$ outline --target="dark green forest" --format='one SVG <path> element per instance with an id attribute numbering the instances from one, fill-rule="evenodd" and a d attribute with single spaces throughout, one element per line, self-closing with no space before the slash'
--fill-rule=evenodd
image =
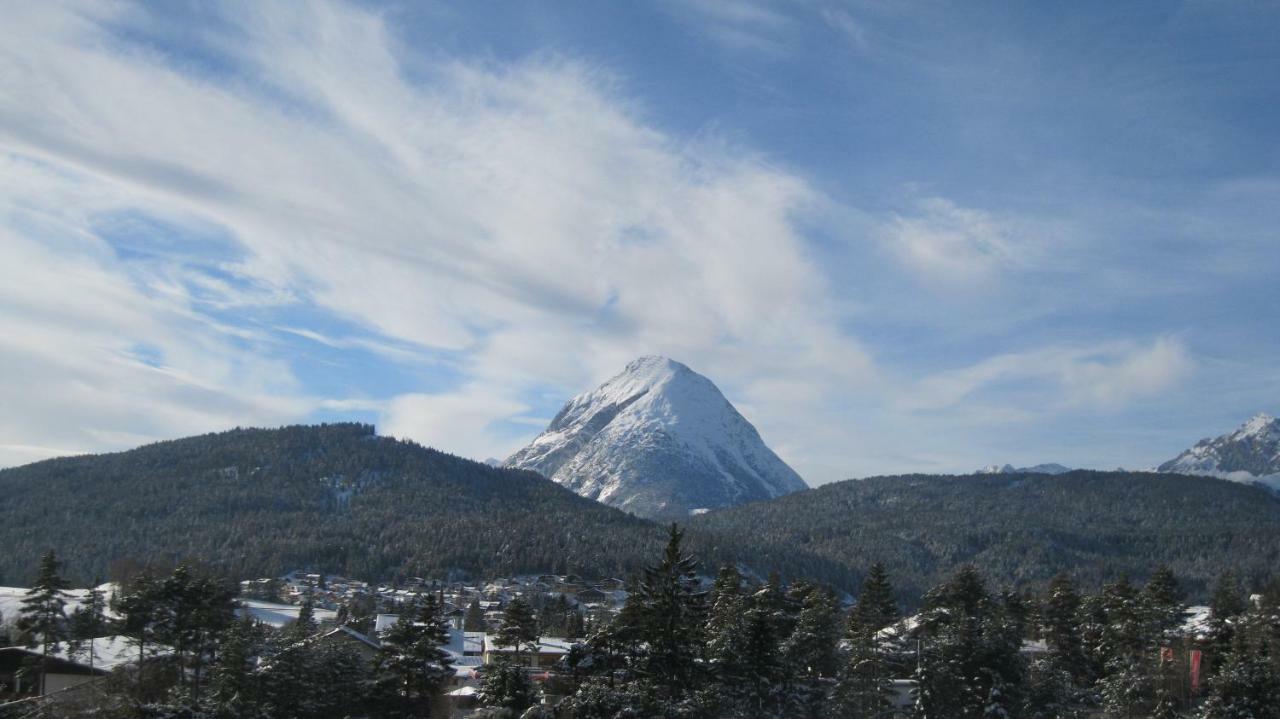
<path id="1" fill-rule="evenodd" d="M 1280 564 L 1280 498 L 1265 489 L 1222 480 L 1167 474 L 1078 471 L 1062 475 L 901 476 L 839 482 L 774 500 L 714 512 L 693 519 L 690 525 L 703 554 L 719 561 L 732 550 L 746 566 L 762 566 L 844 587 L 856 587 L 864 570 L 877 560 L 893 568 L 905 598 L 924 592 L 957 566 L 974 563 L 1001 585 L 1032 589 L 1044 586 L 1055 573 L 1066 571 L 1091 590 L 1126 575 L 1140 581 L 1155 567 L 1166 564 L 1176 572 L 1193 598 L 1204 598 L 1209 584 L 1224 568 L 1232 568 L 1249 583 L 1258 583 Z"/>
<path id="2" fill-rule="evenodd" d="M 242 429 L 150 445 L 126 452 L 50 460 L 0 472 L 0 584 L 25 585 L 32 580 L 32 558 L 57 547 L 76 583 L 112 575 L 112 564 L 171 564 L 198 559 L 238 578 L 273 575 L 301 567 L 377 581 L 410 576 L 481 576 L 549 572 L 630 578 L 663 543 L 665 528 L 584 499 L 531 472 L 494 468 L 414 444 L 378 436 L 370 425 L 334 424 L 265 430 Z M 805 578 L 853 593 L 874 561 L 893 568 L 901 599 L 909 604 L 963 563 L 977 564 L 997 586 L 1038 589 L 1059 571 L 1069 571 L 1088 590 L 1125 575 L 1142 582 L 1152 567 L 1167 565 L 1177 572 L 1193 601 L 1204 597 L 1209 582 L 1227 567 L 1252 585 L 1280 563 L 1280 499 L 1260 488 L 1200 477 L 1122 472 L 1075 472 L 1065 475 L 907 476 L 845 481 L 775 499 L 690 518 L 686 546 L 708 566 L 737 565 L 747 576 Z"/>
<path id="3" fill-rule="evenodd" d="M 264 576 L 306 567 L 368 579 L 481 572 L 497 574 L 545 571 L 606 575 L 622 572 L 636 553 L 660 547 L 661 538 L 648 523 L 576 495 L 531 472 L 498 469 L 409 443 L 375 435 L 372 425 L 332 424 L 267 430 L 243 429 L 154 444 L 127 452 L 51 460 L 0 472 L 0 582 L 21 585 L 30 580 L 31 558 L 57 546 L 67 559 L 66 574 L 82 584 L 97 576 L 111 576 L 112 563 L 172 563 L 185 559 L 201 559 L 237 577 Z"/>

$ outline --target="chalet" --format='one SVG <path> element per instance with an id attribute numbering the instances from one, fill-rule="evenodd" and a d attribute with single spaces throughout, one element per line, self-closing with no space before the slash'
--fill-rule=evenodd
<path id="1" fill-rule="evenodd" d="M 109 636 L 95 639 L 72 656 L 65 644 L 58 644 L 51 647 L 45 678 L 45 694 L 51 694 L 93 681 L 108 674 L 114 669 L 136 665 L 138 657 L 136 648 L 123 636 Z M 38 692 L 39 674 L 40 650 L 22 647 L 0 647 L 0 698 Z M 172 650 L 159 645 L 149 645 L 147 661 L 163 660 Z"/>
<path id="2" fill-rule="evenodd" d="M 538 640 L 536 651 L 532 651 L 527 647 L 522 646 L 519 651 L 520 664 L 534 668 L 550 668 L 563 658 L 567 657 L 573 643 L 563 638 L 543 637 Z M 486 637 L 486 642 L 484 647 L 483 664 L 489 664 L 500 659 L 514 660 L 517 654 L 516 647 L 495 644 L 491 635 Z"/>
<path id="3" fill-rule="evenodd" d="M 577 592 L 576 597 L 577 602 L 581 604 L 597 604 L 605 602 L 609 597 L 604 591 L 594 588 L 587 588 Z"/>

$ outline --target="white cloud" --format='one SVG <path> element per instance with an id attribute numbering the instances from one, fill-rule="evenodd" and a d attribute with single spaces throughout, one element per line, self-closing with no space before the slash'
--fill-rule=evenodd
<path id="1" fill-rule="evenodd" d="M 380 432 L 386 435 L 413 440 L 459 455 L 481 459 L 493 456 L 502 459 L 519 447 L 520 442 L 502 438 L 493 428 L 496 423 L 527 411 L 527 405 L 511 400 L 502 393 L 486 386 L 470 384 L 454 392 L 434 394 L 413 393 L 398 396 L 387 405 L 380 418 Z"/>
<path id="2" fill-rule="evenodd" d="M 987 279 L 1000 270 L 1026 267 L 1034 253 L 1033 243 L 1016 229 L 1013 223 L 981 210 L 960 207 L 950 200 L 935 197 L 920 201 L 915 215 L 894 217 L 883 229 L 882 234 L 890 251 L 908 269 L 927 279 L 952 284 L 973 284 Z"/>
<path id="3" fill-rule="evenodd" d="M 408 78 L 382 16 L 340 3 L 313 2 L 303 15 L 290 3 L 244 5 L 227 17 L 237 34 L 205 36 L 209 46 L 228 53 L 226 73 L 199 74 L 112 37 L 106 26 L 153 30 L 136 10 L 45 4 L 25 6 L 8 17 L 13 32 L 0 51 L 0 98 L 0 125 L 0 144 L 14 171 L 5 190 L 10 205 L 38 215 L 74 205 L 82 241 L 39 256 L 14 254 L 19 247 L 47 243 L 46 231 L 5 220 L 15 240 L 1 248 L 8 266 L 56 277 L 82 262 L 130 302 L 82 298 L 43 327 L 64 337 L 62 352 L 84 354 L 82 327 L 109 326 L 125 313 L 131 321 L 111 330 L 117 354 L 131 344 L 162 345 L 169 381 L 201 387 L 230 403 L 225 411 L 193 410 L 183 423 L 159 423 L 165 433 L 300 418 L 321 405 L 295 384 L 287 366 L 259 356 L 263 331 L 239 326 L 212 326 L 188 287 L 200 281 L 223 309 L 261 302 L 308 304 L 370 330 L 374 339 L 336 338 L 315 329 L 288 326 L 286 331 L 332 346 L 360 346 L 409 364 L 419 349 L 453 355 L 465 381 L 485 384 L 488 394 L 409 395 L 393 401 L 386 417 L 395 431 L 456 451 L 480 450 L 475 423 L 442 421 L 444 410 L 464 413 L 464 398 L 482 401 L 484 422 L 523 411 L 515 398 L 537 385 L 577 392 L 643 352 L 664 352 L 701 367 L 727 386 L 749 388 L 766 371 L 778 382 L 862 386 L 875 374 L 869 354 L 839 328 L 823 273 L 812 263 L 794 220 L 820 199 L 802 179 L 771 166 L 742 148 L 679 141 L 651 127 L 608 75 L 577 61 L 533 60 L 507 65 L 432 64 Z M 95 232 L 94 218 L 113 212 L 139 212 L 220 230 L 243 256 L 217 268 L 238 280 L 234 287 L 171 262 L 122 260 Z M 89 427 L 115 427 L 151 438 L 161 429 L 134 416 L 88 420 L 75 447 L 100 448 L 85 437 Z M 66 300 L 50 293 L 12 293 L 6 309 L 31 319 Z M 87 368 L 66 368 L 54 375 L 72 383 L 88 376 Z M 24 327 L 13 342 L 31 348 L 39 328 Z M 45 444 L 47 437 L 19 432 L 14 443 Z M 37 400 L 10 395 L 5 399 L 24 412 Z M 160 370 L 144 366 L 132 370 L 159 382 Z M 61 417 L 82 416 L 71 398 Z M 154 411 L 136 399 L 138 416 Z"/>
<path id="4" fill-rule="evenodd" d="M 1049 412 L 1077 409 L 1111 410 L 1170 391 L 1191 374 L 1195 364 L 1185 345 L 1175 338 L 1160 337 L 1147 344 L 1116 343 L 1095 347 L 1054 347 L 1027 352 L 996 355 L 965 368 L 937 373 L 921 380 L 899 398 L 898 405 L 906 411 L 943 411 L 965 404 L 965 412 L 983 414 L 987 421 L 1018 421 Z"/>

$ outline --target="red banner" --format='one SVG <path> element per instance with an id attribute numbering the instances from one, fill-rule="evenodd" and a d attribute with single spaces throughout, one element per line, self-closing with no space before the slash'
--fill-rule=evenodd
<path id="1" fill-rule="evenodd" d="M 1198 693 L 1200 686 L 1201 665 L 1202 655 L 1201 650 L 1195 649 L 1189 651 L 1191 689 L 1193 693 Z"/>

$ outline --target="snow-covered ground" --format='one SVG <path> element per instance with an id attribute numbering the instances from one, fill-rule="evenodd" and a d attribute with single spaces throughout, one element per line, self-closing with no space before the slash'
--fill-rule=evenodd
<path id="1" fill-rule="evenodd" d="M 255 620 L 277 628 L 282 627 L 297 620 L 301 606 L 250 599 L 241 601 L 245 608 L 237 611 L 241 614 L 247 611 Z M 314 608 L 314 618 L 319 622 L 336 621 L 337 612 L 332 610 Z"/>

